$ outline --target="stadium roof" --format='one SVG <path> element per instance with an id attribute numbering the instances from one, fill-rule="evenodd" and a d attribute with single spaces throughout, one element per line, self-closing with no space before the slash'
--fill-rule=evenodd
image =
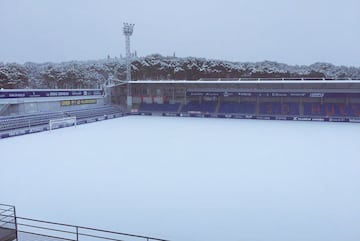
<path id="1" fill-rule="evenodd" d="M 155 86 L 169 86 L 191 89 L 195 89 L 197 88 L 210 91 L 211 90 L 215 91 L 221 89 L 234 89 L 264 91 L 270 91 L 268 90 L 277 91 L 314 91 L 333 92 L 360 93 L 360 79 L 340 79 L 318 78 L 257 78 L 259 79 L 249 78 L 234 79 L 228 78 L 223 78 L 219 79 L 210 79 L 188 80 L 141 80 L 125 82 L 121 82 L 119 86 L 128 84 L 136 86 L 148 85 Z"/>
<path id="2" fill-rule="evenodd" d="M 210 79 L 188 80 L 142 80 L 130 81 L 127 83 L 134 84 L 152 84 L 150 83 L 159 84 L 177 84 L 181 83 L 190 84 L 219 84 L 223 83 L 224 84 L 242 84 L 261 83 L 286 84 L 290 83 L 295 83 L 299 84 L 300 83 L 305 84 L 309 83 L 318 84 L 330 83 L 334 84 L 338 83 L 339 84 L 349 84 L 359 83 L 360 85 L 360 80 L 346 79 L 308 79 L 296 78 L 292 79 L 288 78 L 278 79 L 273 78 L 269 79 L 260 78 L 258 79 L 251 79 L 249 78 L 245 79 L 239 78 L 241 79 Z"/>

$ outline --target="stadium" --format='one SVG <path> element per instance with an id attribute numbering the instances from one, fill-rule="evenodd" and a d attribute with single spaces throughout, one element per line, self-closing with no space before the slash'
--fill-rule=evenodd
<path id="1" fill-rule="evenodd" d="M 188 117 L 201 117 L 280 120 L 304 120 L 342 122 L 360 122 L 360 81 L 348 79 L 300 79 L 202 79 L 195 81 L 186 80 L 182 81 L 173 80 L 153 81 L 125 81 L 113 86 L 102 89 L 96 89 L 62 90 L 58 89 L 46 90 L 33 89 L 13 90 L 0 90 L 0 137 L 3 138 L 51 129 L 49 125 L 50 120 L 56 123 L 54 128 L 76 123 L 67 117 L 77 118 L 76 124 L 80 124 L 129 115 L 154 115 Z"/>
<path id="2" fill-rule="evenodd" d="M 360 116 L 360 80 L 347 78 L 204 78 L 196 80 L 132 80 L 130 42 L 134 25 L 125 23 L 123 31 L 126 38 L 126 80 L 117 80 L 110 76 L 99 89 L 0 89 L 0 139 L 9 138 L 0 141 L 2 164 L 2 179 L 9 180 L 26 180 L 26 186 L 20 181 L 0 187 L 14 203 L 28 206 L 25 216 L 18 215 L 14 205 L 0 204 L 0 241 L 78 241 L 82 240 L 141 241 L 168 241 L 159 237 L 165 236 L 172 240 L 266 240 L 274 235 L 273 230 L 283 230 L 276 236 L 282 240 L 308 240 L 308 230 L 316 240 L 341 240 L 349 234 L 356 235 L 358 219 L 349 221 L 350 215 L 343 215 L 344 210 L 353 214 L 359 202 L 356 197 L 358 178 L 356 153 L 358 149 L 356 141 Z M 114 230 L 129 230 L 130 234 L 89 227 L 100 224 Z M 334 225 L 334 216 L 341 222 L 331 230 L 327 225 Z M 83 226 L 68 224 L 74 222 L 84 223 Z M 39 214 L 43 219 L 28 218 Z M 52 222 L 55 217 L 64 221 Z M 146 232 L 151 235 L 133 234 Z M 307 231 L 299 233 L 299 227 Z"/>
<path id="3" fill-rule="evenodd" d="M 113 87 L 111 99 L 113 103 L 124 107 L 127 99 L 131 99 L 130 108 L 130 113 L 171 115 L 182 116 L 238 118 L 284 120 L 310 120 L 327 121 L 358 122 L 360 115 L 360 81 L 356 80 L 312 79 L 300 79 L 201 79 L 197 81 L 132 81 L 126 84 Z"/>
<path id="4" fill-rule="evenodd" d="M 0 241 L 289 241 L 360 241 L 360 170 L 359 153 L 360 103 L 359 31 L 354 31 L 359 16 L 360 1 L 339 2 L 289 1 L 180 1 L 112 1 L 7 1 L 3 4 L 0 67 L 0 210 Z M 131 43 L 135 21 L 140 33 Z M 124 38 L 125 48 L 119 48 L 121 34 Z"/>
<path id="5" fill-rule="evenodd" d="M 250 237 L 235 233 L 237 223 L 247 222 L 248 218 L 242 214 L 227 226 L 217 230 L 224 217 L 240 210 L 251 210 L 252 215 L 262 217 L 262 205 L 266 205 L 283 219 L 289 219 L 284 210 L 295 213 L 295 217 L 304 214 L 331 217 L 320 212 L 324 202 L 335 206 L 338 201 L 333 193 L 342 193 L 342 197 L 352 199 L 354 186 L 358 182 L 356 137 L 360 120 L 360 81 L 348 79 L 219 79 L 143 81 L 125 81 L 100 89 L 34 89 L 0 90 L 1 115 L 0 120 L 0 138 L 16 137 L 0 141 L 2 164 L 2 178 L 10 181 L 14 176 L 23 177 L 29 176 L 28 185 L 35 187 L 30 198 L 21 183 L 16 183 L 16 189 L 9 185 L 1 189 L 19 205 L 33 205 L 24 216 L 17 216 L 14 205 L 0 205 L 0 241 L 29 240 L 59 241 L 100 240 L 142 240 L 167 241 L 159 237 L 167 237 L 171 240 L 219 240 L 224 237 L 228 240 Z M 165 207 L 185 199 L 185 206 L 181 213 L 192 219 L 192 223 Z M 280 206 L 252 200 L 266 200 L 271 203 L 267 198 L 268 194 L 282 196 L 289 201 Z M 320 211 L 309 209 L 295 211 L 288 203 L 296 203 L 304 199 Z M 275 230 L 284 220 L 269 220 L 260 227 Z M 298 225 L 291 225 L 283 235 L 290 240 L 297 231 Z M 45 193 L 56 198 L 45 210 L 42 198 Z M 311 230 L 312 226 L 319 227 L 324 221 L 314 220 L 301 226 Z M 331 233 L 315 231 L 318 240 L 330 238 Z M 63 214 L 50 215 L 53 209 L 60 209 Z M 90 228 L 100 223 L 108 229 Z M 43 220 L 53 220 L 62 216 L 62 222 L 51 222 Z M 206 224 L 205 228 L 193 229 L 200 223 Z M 215 208 L 204 213 L 204 205 Z M 47 188 L 42 175 L 52 184 Z M 101 217 L 107 215 L 105 220 L 100 221 L 91 217 Z M 45 218 L 41 219 L 28 218 L 40 214 Z M 130 234 L 108 230 L 129 230 Z M 315 196 L 320 201 L 313 203 L 309 198 Z M 214 213 L 214 217 L 202 220 L 209 213 Z M 77 220 L 85 226 L 70 225 Z M 350 227 L 341 229 L 345 232 L 355 230 Z M 92 208 L 82 210 L 83 203 Z M 106 204 L 105 208 L 98 204 L 99 200 Z M 264 238 L 272 233 L 263 231 Z M 315 187 L 321 187 L 321 197 Z M 81 189 L 82 196 L 74 196 Z M 146 232 L 150 236 L 134 234 Z M 249 222 L 244 228 L 253 228 Z M 292 188 L 300 190 L 294 194 Z M 144 210 L 137 214 L 132 211 Z M 336 212 L 328 215 L 341 215 Z M 335 187 L 328 190 L 328 185 Z M 225 144 L 218 145 L 219 140 Z M 58 192 L 56 186 L 63 191 Z"/>

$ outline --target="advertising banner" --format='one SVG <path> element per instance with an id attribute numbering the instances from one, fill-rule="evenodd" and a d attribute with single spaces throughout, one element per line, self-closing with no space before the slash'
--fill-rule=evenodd
<path id="1" fill-rule="evenodd" d="M 16 91 L 0 90 L 0 97 L 1 99 L 10 98 L 25 98 L 46 97 L 58 97 L 79 96 L 96 96 L 103 95 L 103 91 L 101 90 L 74 90 L 70 91 L 68 90 L 60 90 L 58 91 L 54 90 L 48 91 L 50 90 L 38 90 L 34 91 L 30 90 Z"/>
<path id="2" fill-rule="evenodd" d="M 309 93 L 301 92 L 247 92 L 225 91 L 220 92 L 216 91 L 214 92 L 200 91 L 189 91 L 185 94 L 190 97 L 203 96 L 217 96 L 230 97 L 234 96 L 245 97 L 299 97 L 322 98 L 360 98 L 360 93 L 336 93 L 308 92 Z"/>

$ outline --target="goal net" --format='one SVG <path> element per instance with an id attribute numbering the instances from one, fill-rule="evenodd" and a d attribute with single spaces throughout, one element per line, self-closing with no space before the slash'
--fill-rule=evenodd
<path id="1" fill-rule="evenodd" d="M 57 119 L 53 119 L 49 120 L 49 130 L 65 127 L 74 126 L 76 126 L 77 121 L 76 120 L 76 116 L 73 116 L 69 117 L 61 118 Z"/>

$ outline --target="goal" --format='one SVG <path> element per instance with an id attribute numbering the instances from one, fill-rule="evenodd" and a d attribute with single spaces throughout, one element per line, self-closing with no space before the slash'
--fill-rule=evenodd
<path id="1" fill-rule="evenodd" d="M 77 122 L 76 120 L 76 116 L 69 116 L 71 117 L 66 117 L 57 119 L 53 119 L 49 120 L 49 130 L 65 127 L 74 126 L 76 127 Z"/>

